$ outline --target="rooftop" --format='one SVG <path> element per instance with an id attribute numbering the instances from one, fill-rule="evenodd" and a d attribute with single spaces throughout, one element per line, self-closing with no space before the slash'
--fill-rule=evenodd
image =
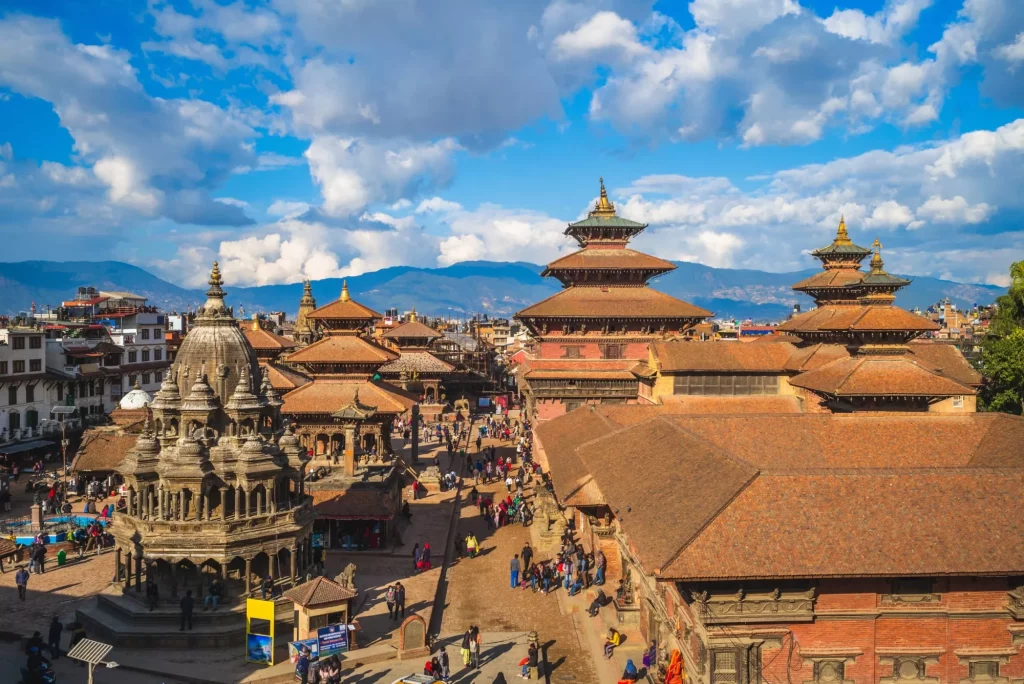
<path id="1" fill-rule="evenodd" d="M 350 588 L 344 587 L 333 580 L 323 576 L 318 576 L 285 592 L 283 596 L 296 604 L 306 608 L 342 602 L 358 596 L 358 592 Z"/>
<path id="2" fill-rule="evenodd" d="M 837 360 L 813 370 L 802 373 L 790 379 L 790 384 L 834 397 L 881 397 L 914 396 L 941 397 L 973 395 L 977 390 L 921 366 L 912 359 L 904 355 L 886 356 L 876 356 L 866 355 Z"/>
<path id="3" fill-rule="evenodd" d="M 591 287 L 578 286 L 565 289 L 540 302 L 528 307 L 517 314 L 518 318 L 556 318 L 560 317 L 594 319 L 699 319 L 711 317 L 712 313 L 702 308 L 646 287 Z"/>
<path id="4" fill-rule="evenodd" d="M 702 372 L 711 371 L 781 373 L 785 370 L 787 363 L 796 350 L 792 344 L 785 342 L 774 344 L 743 344 L 715 341 L 702 342 L 677 340 L 673 341 L 652 343 L 651 348 L 662 372 Z"/>
<path id="5" fill-rule="evenodd" d="M 357 394 L 359 404 L 371 407 L 378 413 L 402 414 L 411 409 L 416 401 L 412 395 L 386 382 L 327 377 L 319 378 L 288 393 L 283 398 L 284 403 L 281 409 L 283 414 L 332 414 L 341 408 L 356 403 Z"/>
<path id="6" fill-rule="evenodd" d="M 354 335 L 330 335 L 289 354 L 284 359 L 291 363 L 381 364 L 397 359 L 399 354 L 369 341 L 362 337 Z"/>

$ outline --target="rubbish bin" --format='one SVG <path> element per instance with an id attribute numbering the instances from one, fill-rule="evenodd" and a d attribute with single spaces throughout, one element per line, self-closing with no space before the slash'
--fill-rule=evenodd
<path id="1" fill-rule="evenodd" d="M 65 550 L 61 549 L 56 555 L 57 561 L 58 566 L 62 566 L 66 564 L 67 558 L 67 554 Z"/>

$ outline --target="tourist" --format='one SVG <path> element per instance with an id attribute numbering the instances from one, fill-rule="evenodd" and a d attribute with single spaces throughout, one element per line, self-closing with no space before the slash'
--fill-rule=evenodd
<path id="1" fill-rule="evenodd" d="M 30 556 L 35 563 L 36 571 L 37 574 L 45 574 L 45 558 L 47 551 L 45 545 L 41 543 L 36 543 L 34 551 L 31 552 Z"/>
<path id="2" fill-rule="evenodd" d="M 523 547 L 521 553 L 522 562 L 524 571 L 528 573 L 531 568 L 531 563 L 533 556 L 533 551 L 529 542 L 526 542 Z"/>
<path id="3" fill-rule="evenodd" d="M 434 656 L 431 660 L 431 669 L 434 682 L 435 681 L 441 681 L 442 677 L 442 667 L 438 657 Z"/>
<path id="4" fill-rule="evenodd" d="M 215 577 L 208 588 L 208 594 L 204 600 L 204 612 L 212 602 L 212 610 L 216 610 L 218 602 L 221 597 L 223 589 L 219 579 Z"/>
<path id="5" fill-rule="evenodd" d="M 147 577 L 145 592 L 146 598 L 150 613 L 158 606 L 159 600 L 159 591 L 158 586 L 152 577 Z"/>
<path id="6" fill-rule="evenodd" d="M 517 588 L 519 581 L 519 577 L 521 566 L 518 554 L 515 554 L 513 558 L 510 562 L 510 588 L 514 589 Z"/>
<path id="7" fill-rule="evenodd" d="M 447 682 L 450 676 L 450 668 L 449 657 L 444 646 L 442 647 L 439 654 L 440 672 L 442 681 Z"/>
<path id="8" fill-rule="evenodd" d="M 400 582 L 396 582 L 396 619 L 400 612 L 401 619 L 404 619 L 405 615 L 406 595 L 406 591 L 404 585 Z"/>
<path id="9" fill-rule="evenodd" d="M 463 659 L 464 667 L 469 668 L 471 664 L 471 649 L 472 631 L 471 629 L 467 629 L 463 636 L 460 648 L 460 653 Z"/>
<path id="10" fill-rule="evenodd" d="M 622 681 L 631 682 L 637 682 L 639 678 L 639 674 L 635 665 L 630 658 L 627 662 L 625 669 L 621 678 Z"/>
<path id="11" fill-rule="evenodd" d="M 420 553 L 419 544 L 418 542 L 414 544 L 412 552 L 413 563 L 413 567 L 414 573 L 418 571 L 420 567 Z"/>
<path id="12" fill-rule="evenodd" d="M 482 661 L 480 660 L 482 639 L 479 629 L 474 625 L 471 629 L 473 633 L 470 646 L 472 654 L 473 665 L 474 669 L 479 669 Z"/>
<path id="13" fill-rule="evenodd" d="M 469 533 L 467 536 L 465 541 L 468 554 L 470 558 L 474 558 L 477 556 L 479 547 L 476 537 L 473 533 Z"/>
<path id="14" fill-rule="evenodd" d="M 610 628 L 604 645 L 604 657 L 607 659 L 611 659 L 614 649 L 620 645 L 621 641 L 621 636 L 619 632 L 613 628 Z"/>
<path id="15" fill-rule="evenodd" d="M 299 656 L 296 662 L 295 673 L 301 684 L 308 684 L 308 678 L 310 666 L 310 650 L 308 646 L 302 646 Z"/>
<path id="16" fill-rule="evenodd" d="M 20 601 L 26 601 L 27 585 L 30 573 L 26 570 L 24 566 L 19 566 L 19 569 L 15 576 L 15 580 Z"/>
<path id="17" fill-rule="evenodd" d="M 538 680 L 540 675 L 539 668 L 539 649 L 536 643 L 531 642 L 528 649 L 528 661 L 529 675 Z"/>
<path id="18" fill-rule="evenodd" d="M 435 659 L 432 659 L 425 662 L 423 674 L 427 677 L 429 677 L 431 681 L 436 681 L 436 678 L 434 676 L 434 665 Z"/>
<path id="19" fill-rule="evenodd" d="M 513 479 L 511 475 L 507 475 L 505 479 L 505 483 L 507 491 L 507 493 L 511 494 L 513 483 Z"/>
<path id="20" fill-rule="evenodd" d="M 69 627 L 71 634 L 68 648 L 69 652 L 83 639 L 87 638 L 87 633 L 83 624 L 75 620 Z"/>
<path id="21" fill-rule="evenodd" d="M 543 594 L 548 594 L 553 577 L 553 573 L 550 562 L 544 564 L 541 572 L 541 576 L 543 585 Z"/>
<path id="22" fill-rule="evenodd" d="M 60 642 L 63 629 L 63 625 L 59 620 L 57 615 L 54 615 L 49 626 L 48 637 L 48 644 L 51 650 L 52 659 L 58 659 L 60 655 Z"/>
<path id="23" fill-rule="evenodd" d="M 187 590 L 185 595 L 181 600 L 179 605 L 181 611 L 179 631 L 185 631 L 186 623 L 188 626 L 188 630 L 192 631 L 192 614 L 194 605 L 194 601 L 191 590 Z"/>
<path id="24" fill-rule="evenodd" d="M 431 570 L 431 556 L 430 547 L 429 543 L 424 543 L 421 559 L 425 570 Z"/>
<path id="25" fill-rule="evenodd" d="M 386 589 L 385 601 L 389 612 L 389 619 L 394 619 L 395 615 L 396 599 L 396 590 L 393 584 Z"/>
<path id="26" fill-rule="evenodd" d="M 596 553 L 595 561 L 596 577 L 593 584 L 597 586 L 602 586 L 605 581 L 605 577 L 606 559 L 602 551 L 599 548 Z"/>
<path id="27" fill-rule="evenodd" d="M 458 559 L 462 559 L 464 556 L 464 549 L 463 551 L 464 540 L 460 533 L 457 533 L 454 542 L 455 551 Z"/>

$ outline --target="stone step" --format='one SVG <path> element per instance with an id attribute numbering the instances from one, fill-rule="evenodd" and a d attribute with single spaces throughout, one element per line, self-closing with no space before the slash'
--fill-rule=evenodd
<path id="1" fill-rule="evenodd" d="M 131 598 L 99 594 L 97 597 L 99 609 L 119 619 L 139 624 L 165 623 L 169 620 L 174 621 L 180 619 L 180 610 L 178 606 L 169 602 L 160 605 L 152 611 L 145 605 Z M 217 610 L 204 611 L 198 605 L 193 612 L 193 624 L 244 623 L 245 615 L 244 604 L 231 606 L 219 606 Z"/>
<path id="2" fill-rule="evenodd" d="M 240 622 L 225 624 L 207 624 L 193 623 L 193 630 L 180 632 L 178 620 L 169 618 L 163 623 L 142 622 L 129 619 L 123 619 L 112 613 L 101 609 L 97 602 L 76 610 L 77 619 L 85 626 L 89 637 L 121 647 L 138 648 L 190 649 L 205 648 L 242 648 L 245 640 L 244 617 Z"/>

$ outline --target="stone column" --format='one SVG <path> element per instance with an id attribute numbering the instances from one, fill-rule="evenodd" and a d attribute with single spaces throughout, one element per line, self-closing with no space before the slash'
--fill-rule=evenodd
<path id="1" fill-rule="evenodd" d="M 344 468 L 344 473 L 346 477 L 353 477 L 355 474 L 355 451 L 356 433 L 355 426 L 348 424 L 345 428 Z"/>
<path id="2" fill-rule="evenodd" d="M 157 493 L 157 519 L 162 521 L 165 517 L 165 505 L 166 493 L 164 488 L 160 486 Z"/>
<path id="3" fill-rule="evenodd" d="M 184 521 L 187 517 L 187 505 L 186 492 L 184 489 L 180 489 L 178 493 L 178 520 Z"/>
<path id="4" fill-rule="evenodd" d="M 249 518 L 251 515 L 251 493 L 248 489 L 243 492 L 244 506 L 244 517 Z"/>
<path id="5" fill-rule="evenodd" d="M 277 505 L 278 491 L 280 484 L 276 479 L 269 493 L 269 513 L 274 515 L 277 511 Z"/>
<path id="6" fill-rule="evenodd" d="M 236 485 L 235 490 L 235 503 L 234 520 L 241 520 L 242 506 L 242 491 L 240 486 Z"/>
<path id="7" fill-rule="evenodd" d="M 176 599 L 177 595 L 177 561 L 171 561 L 170 564 L 171 588 L 171 597 Z"/>
<path id="8" fill-rule="evenodd" d="M 228 487 L 220 487 L 219 490 L 220 494 L 221 516 L 222 521 L 227 521 L 227 497 Z"/>
<path id="9" fill-rule="evenodd" d="M 294 586 L 298 584 L 298 572 L 297 565 L 298 547 L 294 545 L 290 550 L 290 565 L 292 585 Z"/>
<path id="10" fill-rule="evenodd" d="M 116 548 L 115 561 L 115 566 L 114 575 L 112 581 L 116 583 L 120 583 L 120 575 L 122 555 L 122 551 L 120 547 Z"/>
<path id="11" fill-rule="evenodd" d="M 132 561 L 133 555 L 131 551 L 126 553 L 125 574 L 125 592 L 130 591 L 132 584 Z"/>
<path id="12" fill-rule="evenodd" d="M 135 589 L 136 593 L 141 593 L 142 588 L 141 583 L 142 553 L 137 553 L 135 559 Z"/>
<path id="13" fill-rule="evenodd" d="M 249 597 L 251 594 L 251 559 L 246 557 L 245 562 L 245 587 L 246 597 Z"/>

